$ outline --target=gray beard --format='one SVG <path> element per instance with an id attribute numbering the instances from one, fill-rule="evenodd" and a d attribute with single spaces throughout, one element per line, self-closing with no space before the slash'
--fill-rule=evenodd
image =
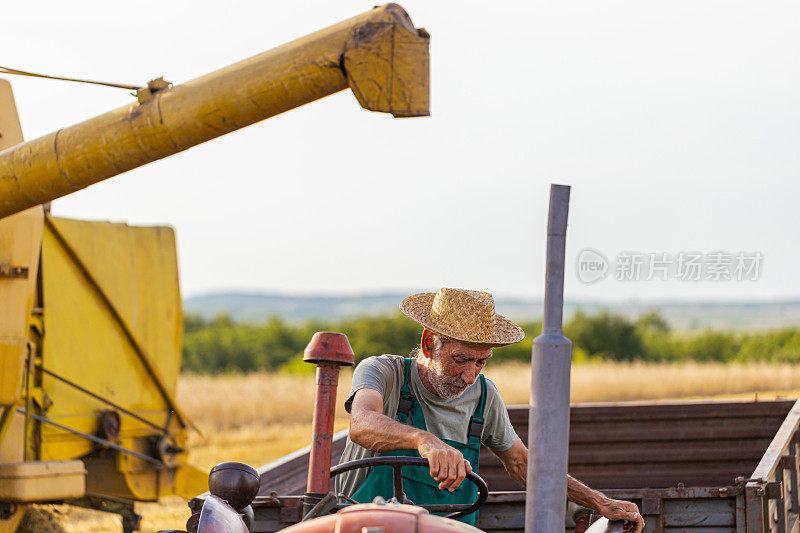
<path id="1" fill-rule="evenodd" d="M 439 361 L 438 357 L 432 358 L 428 374 L 429 381 L 436 394 L 443 399 L 448 400 L 456 398 L 460 396 L 465 392 L 466 388 L 459 390 L 453 387 L 466 387 L 467 384 L 459 378 L 450 378 L 449 380 L 443 376 L 443 369 Z"/>

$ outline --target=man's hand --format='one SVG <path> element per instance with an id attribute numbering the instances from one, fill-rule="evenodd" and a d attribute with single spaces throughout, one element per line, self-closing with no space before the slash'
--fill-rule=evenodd
<path id="1" fill-rule="evenodd" d="M 606 518 L 610 520 L 626 520 L 623 530 L 626 533 L 641 533 L 644 527 L 644 521 L 636 504 L 627 501 L 609 499 L 600 505 L 598 511 Z"/>
<path id="2" fill-rule="evenodd" d="M 626 533 L 641 533 L 644 527 L 644 521 L 637 506 L 630 502 L 608 498 L 603 494 L 588 487 L 568 474 L 567 479 L 567 496 L 570 501 L 582 506 L 596 511 L 609 520 L 626 520 L 623 530 Z"/>
<path id="3" fill-rule="evenodd" d="M 353 399 L 350 431 L 349 435 L 352 441 L 374 452 L 379 453 L 401 449 L 417 450 L 421 456 L 429 461 L 431 477 L 440 482 L 439 488 L 454 491 L 459 487 L 467 473 L 472 472 L 472 467 L 459 451 L 446 444 L 429 432 L 400 423 L 382 414 L 383 399 L 379 392 L 369 389 L 360 389 Z"/>
<path id="4" fill-rule="evenodd" d="M 471 465 L 458 450 L 446 444 L 432 434 L 426 433 L 421 436 L 418 451 L 421 457 L 429 460 L 430 474 L 435 480 L 440 482 L 439 489 L 446 489 L 452 492 L 459 487 L 468 473 L 472 472 Z"/>

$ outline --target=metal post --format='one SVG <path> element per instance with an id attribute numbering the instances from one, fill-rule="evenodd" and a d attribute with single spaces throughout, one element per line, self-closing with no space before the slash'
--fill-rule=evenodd
<path id="1" fill-rule="evenodd" d="M 328 332 L 316 332 L 305 350 L 303 360 L 317 365 L 314 413 L 307 483 L 307 491 L 304 498 L 304 516 L 328 493 L 330 481 L 330 471 L 332 456 L 332 440 L 339 371 L 341 365 L 354 365 L 354 354 L 345 334 Z"/>
<path id="2" fill-rule="evenodd" d="M 565 243 L 569 202 L 570 186 L 551 185 L 547 238 L 547 249 L 543 333 L 533 341 L 531 391 L 529 418 L 527 484 L 525 533 L 551 533 L 564 530 L 566 507 L 566 483 L 568 452 L 571 343 L 563 334 L 563 296 L 565 261 Z"/>

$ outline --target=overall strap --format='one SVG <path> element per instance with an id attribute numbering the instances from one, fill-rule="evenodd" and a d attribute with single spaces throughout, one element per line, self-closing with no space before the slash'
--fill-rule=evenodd
<path id="1" fill-rule="evenodd" d="M 475 444 L 480 445 L 482 433 L 484 425 L 484 412 L 486 400 L 486 386 L 485 377 L 481 374 L 479 376 L 481 387 L 481 395 L 477 406 L 470 420 L 467 434 L 468 440 L 467 444 Z"/>
<path id="2" fill-rule="evenodd" d="M 404 382 L 401 388 L 397 411 L 397 418 L 402 423 L 407 423 L 408 417 L 416 400 L 416 399 L 410 389 L 410 378 L 411 358 L 404 358 Z"/>

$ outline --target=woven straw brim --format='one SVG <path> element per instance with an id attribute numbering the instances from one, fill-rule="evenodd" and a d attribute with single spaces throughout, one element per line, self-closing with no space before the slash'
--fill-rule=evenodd
<path id="1" fill-rule="evenodd" d="M 471 344 L 490 346 L 504 346 L 521 341 L 525 335 L 524 331 L 517 324 L 501 315 L 495 313 L 495 334 L 493 340 L 470 338 L 464 331 L 443 331 L 432 324 L 430 319 L 435 293 L 420 293 L 405 298 L 399 306 L 402 313 L 431 331 L 452 339 Z"/>

